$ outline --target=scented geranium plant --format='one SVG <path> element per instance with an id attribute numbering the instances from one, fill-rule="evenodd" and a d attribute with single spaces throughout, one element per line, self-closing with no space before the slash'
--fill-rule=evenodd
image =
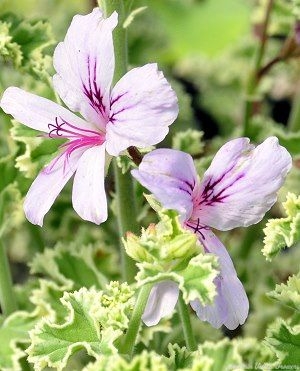
<path id="1" fill-rule="evenodd" d="M 259 1 L 252 9 L 243 5 L 228 25 L 228 11 L 233 5 L 230 0 L 218 5 L 218 18 L 210 0 L 149 2 L 147 9 L 143 0 L 104 0 L 92 5 L 88 2 L 49 5 L 49 16 L 56 30 L 68 29 L 56 46 L 50 21 L 29 18 L 39 9 L 25 8 L 26 19 L 16 15 L 11 5 L 0 6 L 1 107 L 0 168 L 0 369 L 5 371 L 34 370 L 82 370 L 87 371 L 124 370 L 220 370 L 300 368 L 299 285 L 300 198 L 299 194 L 300 118 L 297 67 L 285 62 L 298 57 L 299 3 L 280 0 Z M 235 41 L 250 18 L 259 32 L 224 55 L 207 60 L 202 56 L 214 46 L 209 33 L 202 32 L 201 44 L 193 44 L 195 31 L 208 20 L 212 30 L 218 29 L 217 51 L 228 38 Z M 269 102 L 280 96 L 289 100 L 294 93 L 294 103 L 286 127 L 273 121 Z M 280 31 L 281 39 L 273 38 L 275 30 Z M 282 63 L 281 68 L 272 70 L 277 63 Z"/>

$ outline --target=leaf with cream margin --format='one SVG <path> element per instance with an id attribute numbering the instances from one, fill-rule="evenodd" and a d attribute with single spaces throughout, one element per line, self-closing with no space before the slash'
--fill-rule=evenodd
<path id="1" fill-rule="evenodd" d="M 284 369 L 286 369 L 282 366 L 299 366 L 300 362 L 300 326 L 298 325 L 292 326 L 287 322 L 280 318 L 271 326 L 270 326 L 267 332 L 267 335 L 264 341 L 266 345 L 270 347 L 275 353 L 279 361 L 274 364 L 274 368 L 269 369 L 280 369 L 280 365 Z"/>
<path id="2" fill-rule="evenodd" d="M 47 248 L 41 253 L 36 254 L 33 260 L 30 264 L 32 274 L 43 274 L 50 278 L 59 285 L 62 285 L 69 288 L 69 290 L 76 290 L 82 287 L 86 287 L 88 288 L 94 286 L 101 289 L 105 287 L 108 282 L 106 278 L 99 270 L 96 264 L 98 255 L 103 252 L 99 245 L 83 245 L 74 243 L 68 244 L 57 243 L 54 248 Z"/>
<path id="3" fill-rule="evenodd" d="M 0 327 L 0 369 L 3 371 L 22 371 L 22 367 L 19 361 L 27 355 L 22 349 L 22 344 L 29 344 L 30 342 L 28 331 L 32 329 L 36 323 L 37 319 L 36 312 L 30 313 L 23 311 L 19 311 L 14 313 L 5 320 Z"/>
<path id="4" fill-rule="evenodd" d="M 43 370 L 46 366 L 55 368 L 60 371 L 65 368 L 70 357 L 81 349 L 85 349 L 87 354 L 97 359 L 103 355 L 109 355 L 116 354 L 117 350 L 113 343 L 116 339 L 122 335 L 128 324 L 129 318 L 133 305 L 133 291 L 125 284 L 121 284 L 112 282 L 107 288 L 106 292 L 83 288 L 72 293 L 65 292 L 61 300 L 62 307 L 68 312 L 68 315 L 62 323 L 58 323 L 54 322 L 50 319 L 41 319 L 36 326 L 30 333 L 31 343 L 30 347 L 25 351 L 29 354 L 28 361 L 34 364 L 35 370 Z"/>
<path id="5" fill-rule="evenodd" d="M 270 219 L 264 229 L 265 238 L 264 239 L 264 246 L 262 251 L 265 256 L 267 260 L 272 260 L 282 249 L 286 247 L 290 247 L 297 242 L 300 241 L 300 196 L 297 197 L 294 193 L 288 193 L 286 201 L 283 203 L 283 207 L 287 216 L 285 218 L 275 219 Z"/>
<path id="6" fill-rule="evenodd" d="M 186 129 L 188 130 L 176 132 L 173 137 L 172 140 L 172 148 L 189 153 L 191 155 L 198 155 L 202 153 L 204 149 L 204 143 L 202 140 L 204 133 L 204 132 L 198 130 L 190 129 Z"/>
<path id="7" fill-rule="evenodd" d="M 268 293 L 267 295 L 271 298 L 276 300 L 283 304 L 288 306 L 298 311 L 300 311 L 300 272 L 296 275 L 290 276 L 286 284 L 281 284 L 276 286 L 275 290 Z"/>
<path id="8" fill-rule="evenodd" d="M 152 351 L 148 352 L 145 349 L 141 354 L 135 355 L 131 361 L 126 360 L 119 355 L 115 355 L 107 357 L 100 356 L 97 361 L 86 366 L 82 371 L 132 371 L 168 371 L 169 369 L 163 357 L 159 355 Z"/>
<path id="9" fill-rule="evenodd" d="M 0 193 L 0 238 L 4 234 L 19 226 L 24 220 L 24 215 L 22 205 L 22 196 L 18 186 L 16 182 L 15 182 L 6 186 Z"/>
<path id="10" fill-rule="evenodd" d="M 26 20 L 19 17 L 12 13 L 7 13 L 2 15 L 0 21 L 0 30 L 4 37 L 1 38 L 0 47 L 0 54 L 4 59 L 6 61 L 11 61 L 16 69 L 27 72 L 36 77 L 46 80 L 50 77 L 49 72 L 51 65 L 51 57 L 44 51 L 46 47 L 53 45 L 55 41 L 50 23 L 50 22 L 43 20 Z"/>

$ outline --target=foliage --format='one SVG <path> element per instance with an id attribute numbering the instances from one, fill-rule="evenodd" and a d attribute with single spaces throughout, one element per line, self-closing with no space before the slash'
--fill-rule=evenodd
<path id="1" fill-rule="evenodd" d="M 160 147 L 169 147 L 190 153 L 194 158 L 197 171 L 201 178 L 218 149 L 228 140 L 245 135 L 246 102 L 251 101 L 248 136 L 255 144 L 275 135 L 293 157 L 293 167 L 278 195 L 278 201 L 261 224 L 249 228 L 225 232 L 223 237 L 250 302 L 250 315 L 243 327 L 231 332 L 225 328 L 215 329 L 200 320 L 190 311 L 192 326 L 198 346 L 193 350 L 187 349 L 179 314 L 175 312 L 150 328 L 139 324 L 133 354 L 122 354 L 119 350 L 127 334 L 141 287 L 167 280 L 177 283 L 186 304 L 197 298 L 204 305 L 214 302 L 217 293 L 214 281 L 219 272 L 217 257 L 204 252 L 195 235 L 183 228 L 175 211 L 163 209 L 152 196 L 146 194 L 146 204 L 141 185 L 134 184 L 135 202 L 138 209 L 137 229 L 122 236 L 123 245 L 119 241 L 117 215 L 109 213 L 108 221 L 99 227 L 80 220 L 71 209 L 70 197 L 73 189 L 69 186 L 60 195 L 41 229 L 26 223 L 22 205 L 30 184 L 39 171 L 56 155 L 63 140 L 46 138 L 0 112 L 0 237 L 8 252 L 15 285 L 12 294 L 17 298 L 18 310 L 6 317 L 0 313 L 0 369 L 4 371 L 21 371 L 50 369 L 72 371 L 167 371 L 220 371 L 254 369 L 287 369 L 300 365 L 300 278 L 299 267 L 300 249 L 300 133 L 297 118 L 299 114 L 299 40 L 300 0 L 274 0 L 266 33 L 265 47 L 259 66 L 253 66 L 262 42 L 262 31 L 269 0 L 238 2 L 231 0 L 167 0 L 163 1 L 125 0 L 124 5 L 127 12 L 125 26 L 128 33 L 130 68 L 156 61 L 178 96 L 179 117 Z M 88 13 L 97 3 L 88 0 L 46 1 L 3 0 L 0 5 L 0 92 L 13 85 L 61 103 L 53 90 L 51 77 L 53 73 L 52 58 L 56 40 L 62 40 L 73 15 Z M 134 260 L 136 270 L 135 283 L 123 282 L 121 275 L 120 247 Z M 117 166 L 127 177 L 135 165 L 127 151 L 117 158 Z M 106 183 L 110 209 L 114 211 L 115 184 L 112 174 L 108 171 Z M 291 47 L 289 58 L 276 61 L 286 47 Z M 255 75 L 255 90 L 248 96 L 247 90 Z M 270 63 L 271 67 L 260 76 L 262 69 Z M 155 147 L 142 150 L 141 155 L 151 151 Z M 296 116 L 295 127 L 290 123 Z"/>
<path id="2" fill-rule="evenodd" d="M 265 235 L 263 253 L 269 261 L 270 260 L 279 253 L 282 249 L 286 247 L 290 247 L 294 244 L 300 240 L 300 197 L 298 197 L 294 194 L 290 193 L 287 195 L 287 199 L 283 205 L 287 217 L 278 219 L 269 220 L 264 230 Z"/>

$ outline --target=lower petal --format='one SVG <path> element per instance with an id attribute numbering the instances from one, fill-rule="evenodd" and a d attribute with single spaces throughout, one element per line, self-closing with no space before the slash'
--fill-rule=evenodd
<path id="1" fill-rule="evenodd" d="M 157 324 L 162 318 L 171 314 L 178 300 L 179 290 L 178 286 L 175 282 L 171 281 L 164 281 L 155 285 L 152 289 L 149 296 L 144 313 L 142 317 L 143 322 L 148 326 L 153 326 Z"/>
<path id="2" fill-rule="evenodd" d="M 42 226 L 44 217 L 65 185 L 74 173 L 77 167 L 79 159 L 82 154 L 82 150 L 78 150 L 73 152 L 71 156 L 67 157 L 63 154 L 55 158 L 47 167 L 42 170 L 32 184 L 25 198 L 24 207 L 25 214 L 28 220 L 33 224 Z"/>
<path id="3" fill-rule="evenodd" d="M 213 327 L 218 328 L 224 325 L 229 329 L 233 330 L 244 323 L 248 315 L 249 307 L 248 299 L 242 284 L 238 278 L 232 261 L 226 249 L 219 239 L 210 231 L 206 230 L 202 230 L 199 238 L 207 253 L 211 253 L 217 255 L 219 259 L 220 269 L 220 274 L 215 281 L 217 288 L 218 294 L 213 305 L 203 306 L 197 299 L 190 303 L 192 307 L 196 312 L 197 316 L 204 321 L 208 321 Z"/>
<path id="4" fill-rule="evenodd" d="M 82 219 L 92 222 L 99 225 L 107 219 L 107 201 L 104 187 L 105 167 L 105 145 L 97 146 L 87 149 L 80 159 L 76 173 L 74 178 L 72 200 L 74 209 Z"/>

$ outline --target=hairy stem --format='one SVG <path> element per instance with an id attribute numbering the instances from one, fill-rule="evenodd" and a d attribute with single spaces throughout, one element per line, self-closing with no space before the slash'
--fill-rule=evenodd
<path id="1" fill-rule="evenodd" d="M 268 37 L 267 32 L 270 19 L 271 11 L 273 6 L 274 0 L 269 0 L 267 6 L 264 21 L 262 27 L 262 34 L 260 39 L 260 43 L 257 50 L 254 58 L 254 62 L 252 70 L 250 73 L 246 89 L 246 97 L 244 110 L 243 131 L 244 136 L 248 136 L 250 129 L 250 120 L 253 113 L 253 106 L 255 101 L 254 96 L 260 79 L 259 75 Z"/>
<path id="2" fill-rule="evenodd" d="M 180 293 L 178 303 L 178 312 L 181 322 L 185 340 L 186 345 L 188 350 L 193 351 L 197 349 L 197 345 L 195 340 L 191 323 L 189 309 L 185 302 L 184 301 L 182 295 L 182 293 Z"/>
<path id="3" fill-rule="evenodd" d="M 143 313 L 152 287 L 152 283 L 148 283 L 141 288 L 139 292 L 138 296 L 133 312 L 132 316 L 130 320 L 128 330 L 119 348 L 120 353 L 125 354 L 132 356 L 138 333 L 140 327 L 141 319 Z"/>
<path id="4" fill-rule="evenodd" d="M 12 279 L 8 260 L 5 248 L 2 241 L 0 241 L 0 302 L 2 311 L 5 317 L 12 313 L 17 309 L 15 300 L 14 296 Z"/>
<path id="5" fill-rule="evenodd" d="M 117 214 L 120 239 L 127 231 L 138 232 L 137 217 L 137 212 L 135 202 L 135 198 L 132 178 L 130 173 L 122 174 L 115 161 L 113 167 L 116 186 Z M 124 0 L 104 0 L 99 2 L 107 17 L 115 11 L 118 13 L 118 24 L 113 33 L 115 60 L 114 83 L 120 79 L 127 71 L 127 38 L 126 31 L 123 27 L 123 23 L 126 17 L 124 5 Z M 123 280 L 132 283 L 136 273 L 136 269 L 134 261 L 127 255 L 120 241 L 120 248 L 122 271 L 122 276 Z"/>

